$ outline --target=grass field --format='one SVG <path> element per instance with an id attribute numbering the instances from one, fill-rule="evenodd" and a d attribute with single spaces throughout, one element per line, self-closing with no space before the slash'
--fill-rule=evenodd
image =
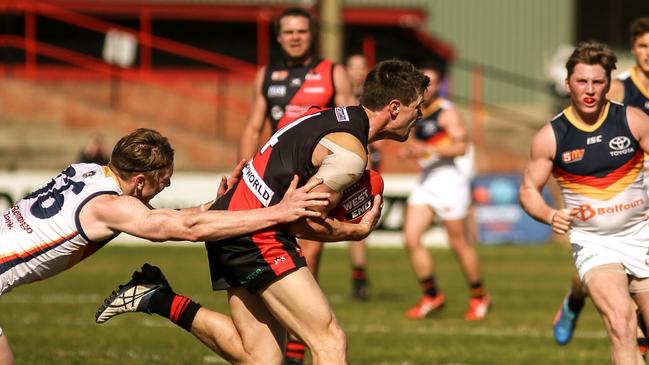
<path id="1" fill-rule="evenodd" d="M 438 280 L 448 299 L 444 312 L 435 317 L 420 321 L 410 321 L 404 318 L 403 312 L 418 299 L 419 290 L 402 249 L 371 248 L 369 252 L 369 270 L 373 294 L 369 302 L 357 302 L 350 298 L 349 260 L 346 250 L 332 247 L 325 250 L 321 283 L 349 339 L 349 364 L 406 365 L 460 365 L 609 364 L 609 347 L 603 327 L 591 303 L 584 310 L 575 339 L 566 347 L 554 345 L 551 330 L 553 315 L 568 286 L 572 268 L 568 247 L 549 244 L 532 247 L 510 246 L 480 247 L 486 282 L 495 304 L 486 320 L 468 324 L 463 319 L 468 293 L 465 282 L 451 252 L 441 249 L 431 250 L 438 264 Z M 193 298 L 209 308 L 225 311 L 225 295 L 211 292 L 205 254 L 203 247 L 112 247 L 108 246 L 73 269 L 52 279 L 18 288 L 0 298 L 0 325 L 5 331 L 13 348 L 17 364 L 51 365 L 72 364 L 218 364 L 225 363 L 187 333 L 159 317 L 136 314 L 122 315 L 101 326 L 94 323 L 94 312 L 105 296 L 119 284 L 128 280 L 131 272 L 147 261 L 162 268 L 174 289 Z"/>

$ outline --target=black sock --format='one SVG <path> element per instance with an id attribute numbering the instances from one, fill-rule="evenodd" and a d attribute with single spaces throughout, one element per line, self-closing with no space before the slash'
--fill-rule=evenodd
<path id="1" fill-rule="evenodd" d="M 471 297 L 477 298 L 481 298 L 485 296 L 487 294 L 485 289 L 481 280 L 479 280 L 469 284 L 470 288 Z"/>
<path id="2" fill-rule="evenodd" d="M 425 295 L 432 297 L 434 297 L 438 294 L 438 290 L 436 282 L 434 276 L 431 276 L 420 280 L 420 283 Z"/>
<path id="3" fill-rule="evenodd" d="M 192 323 L 201 305 L 188 298 L 169 291 L 159 291 L 154 293 L 149 303 L 149 309 L 151 313 L 155 313 L 168 319 L 174 323 L 188 331 L 191 330 Z"/>
<path id="4" fill-rule="evenodd" d="M 568 298 L 568 308 L 574 312 L 580 312 L 583 307 L 585 303 L 585 298 L 581 296 L 576 296 L 571 293 L 573 292 L 571 292 Z"/>

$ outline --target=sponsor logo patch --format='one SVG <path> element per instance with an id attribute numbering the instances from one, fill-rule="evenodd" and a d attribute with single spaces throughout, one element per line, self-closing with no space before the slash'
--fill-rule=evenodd
<path id="1" fill-rule="evenodd" d="M 571 163 L 575 162 L 580 161 L 583 159 L 585 153 L 585 149 L 575 149 L 577 150 L 567 151 L 562 153 L 562 161 L 565 163 Z"/>
<path id="2" fill-rule="evenodd" d="M 290 118 L 294 118 L 298 117 L 302 115 L 308 111 L 308 107 L 303 105 L 300 105 L 290 104 L 286 106 L 285 110 L 286 116 Z"/>
<path id="3" fill-rule="evenodd" d="M 305 80 L 321 80 L 321 74 L 319 74 L 315 72 L 310 72 L 305 75 Z"/>
<path id="4" fill-rule="evenodd" d="M 334 108 L 337 121 L 340 122 L 348 122 L 350 121 L 349 116 L 347 112 L 345 107 L 337 107 L 335 108 Z"/>
<path id="5" fill-rule="evenodd" d="M 270 109 L 270 113 L 273 118 L 273 119 L 277 120 L 281 119 L 284 113 L 283 108 L 277 105 L 275 105 Z"/>
<path id="6" fill-rule="evenodd" d="M 251 161 L 244 166 L 242 173 L 242 177 L 246 185 L 249 189 L 257 198 L 263 205 L 264 207 L 268 207 L 272 198 L 274 195 L 274 193 L 260 177 L 254 168 Z"/>
<path id="7" fill-rule="evenodd" d="M 284 80 L 288 77 L 289 72 L 286 70 L 280 70 L 278 71 L 273 71 L 271 74 L 271 80 L 275 81 Z"/>
<path id="8" fill-rule="evenodd" d="M 284 85 L 272 85 L 268 87 L 267 95 L 269 98 L 276 97 L 282 97 L 286 95 L 286 86 Z"/>
<path id="9" fill-rule="evenodd" d="M 628 137 L 624 136 L 616 136 L 609 141 L 609 147 L 613 150 L 609 152 L 611 156 L 615 157 L 616 156 L 625 155 L 634 152 L 634 147 L 629 147 L 632 141 Z"/>
<path id="10" fill-rule="evenodd" d="M 298 87 L 302 84 L 302 80 L 299 78 L 293 78 L 291 81 L 289 86 L 292 87 Z"/>
<path id="11" fill-rule="evenodd" d="M 325 88 L 321 86 L 314 86 L 312 87 L 305 87 L 304 89 L 304 93 L 315 94 L 321 94 L 325 92 Z"/>
<path id="12" fill-rule="evenodd" d="M 597 216 L 608 215 L 612 214 L 621 213 L 644 205 L 645 203 L 644 199 L 640 199 L 625 203 L 620 203 L 612 205 L 599 207 L 593 207 L 589 204 L 580 205 L 577 209 L 578 209 L 577 218 L 582 221 L 586 221 L 593 218 Z"/>
<path id="13" fill-rule="evenodd" d="M 588 145 L 602 142 L 602 135 L 598 135 L 596 136 L 592 136 L 587 138 L 587 143 Z"/>

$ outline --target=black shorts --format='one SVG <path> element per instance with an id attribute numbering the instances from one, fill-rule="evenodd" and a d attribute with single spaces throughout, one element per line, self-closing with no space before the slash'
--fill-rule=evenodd
<path id="1" fill-rule="evenodd" d="M 225 290 L 232 287 L 245 287 L 252 293 L 259 291 L 278 278 L 301 267 L 306 267 L 306 262 L 296 241 L 293 237 L 275 232 L 263 232 L 248 236 L 239 237 L 234 239 L 206 243 L 213 290 Z"/>

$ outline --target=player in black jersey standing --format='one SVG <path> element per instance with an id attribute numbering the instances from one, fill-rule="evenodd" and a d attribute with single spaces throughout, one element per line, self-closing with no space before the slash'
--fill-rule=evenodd
<path id="1" fill-rule="evenodd" d="M 120 313 L 138 311 L 158 314 L 177 322 L 177 311 L 184 312 L 183 327 L 216 352 L 232 363 L 282 364 L 287 329 L 304 341 L 310 349 L 314 365 L 346 364 L 346 338 L 322 291 L 309 270 L 295 237 L 325 241 L 358 240 L 367 236 L 379 219 L 381 199 L 377 196 L 369 213 L 357 225 L 320 219 L 303 219 L 294 223 L 276 226 L 236 238 L 206 243 L 214 290 L 227 290 L 231 317 L 210 311 L 196 303 L 174 293 L 161 275 L 146 267 L 129 283 L 119 288 L 100 309 L 97 317 L 104 321 Z M 379 63 L 368 73 L 360 106 L 342 107 L 314 111 L 288 124 L 273 134 L 244 168 L 242 179 L 209 209 L 236 211 L 274 205 L 282 197 L 294 174 L 299 175 L 301 183 L 320 177 L 324 183 L 310 191 L 331 193 L 330 205 L 321 209 L 324 213 L 336 206 L 344 189 L 358 180 L 366 168 L 368 156 L 367 144 L 380 139 L 406 140 L 413 125 L 421 116 L 421 104 L 429 79 L 407 61 L 390 60 Z M 141 298 L 137 304 L 126 300 L 137 293 Z M 191 312 L 182 309 L 191 306 Z"/>
<path id="2" fill-rule="evenodd" d="M 580 43 L 566 63 L 567 74 L 566 85 L 570 95 L 570 106 L 539 131 L 533 139 L 529 161 L 526 167 L 520 190 L 520 204 L 530 216 L 551 226 L 556 234 L 566 234 L 569 230 L 574 263 L 580 278 L 602 318 L 609 337 L 613 364 L 644 364 L 636 342 L 636 318 L 634 300 L 645 318 L 649 318 L 649 227 L 646 222 L 649 205 L 643 183 L 644 152 L 649 151 L 649 117 L 639 109 L 611 102 L 606 97 L 611 81 L 611 72 L 615 67 L 616 57 L 605 45 L 592 41 Z M 557 210 L 547 205 L 540 192 L 550 176 L 554 176 L 560 186 L 565 209 Z"/>
<path id="3" fill-rule="evenodd" d="M 311 106 L 326 107 L 356 105 L 352 92 L 351 80 L 344 67 L 329 60 L 320 58 L 314 55 L 313 45 L 315 26 L 311 15 L 303 8 L 288 8 L 282 12 L 275 22 L 275 30 L 278 43 L 282 50 L 283 56 L 259 69 L 254 80 L 251 113 L 240 140 L 239 159 L 250 158 L 259 147 L 260 139 L 266 120 L 271 123 L 271 133 L 274 133 L 281 127 L 305 113 Z"/>

